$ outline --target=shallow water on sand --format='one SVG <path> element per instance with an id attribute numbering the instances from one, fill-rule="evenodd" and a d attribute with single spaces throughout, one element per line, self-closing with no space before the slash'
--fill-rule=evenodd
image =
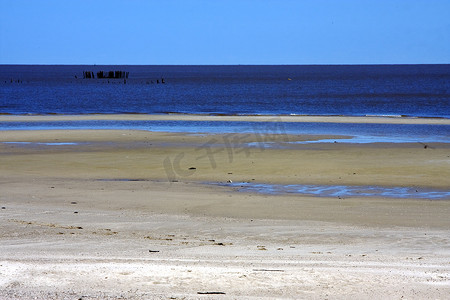
<path id="1" fill-rule="evenodd" d="M 278 184 L 271 184 L 248 182 L 236 182 L 234 183 L 219 184 L 238 188 L 237 189 L 241 192 L 254 192 L 266 194 L 298 194 L 325 197 L 337 197 L 341 198 L 350 197 L 359 197 L 357 196 L 369 197 L 405 198 L 439 200 L 450 200 L 450 190 L 438 190 L 436 189 L 408 187 L 392 187 L 370 186 L 357 186 L 335 185 L 312 185 L 290 184 L 286 185 Z"/>

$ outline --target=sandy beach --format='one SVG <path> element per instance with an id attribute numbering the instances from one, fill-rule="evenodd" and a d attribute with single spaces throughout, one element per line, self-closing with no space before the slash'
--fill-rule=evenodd
<path id="1" fill-rule="evenodd" d="M 239 191 L 239 187 L 228 183 L 291 184 L 361 186 L 410 187 L 418 190 L 448 190 L 450 174 L 450 144 L 391 143 L 357 144 L 340 143 L 341 136 L 329 136 L 234 134 L 192 134 L 123 130 L 20 130 L 0 132 L 0 225 L 0 299 L 274 299 L 445 299 L 450 291 L 450 201 L 384 197 L 324 197 L 296 194 L 270 194 Z M 332 122 L 399 122 L 415 124 L 449 124 L 447 119 L 365 118 L 332 117 Z M 0 116 L 0 121 L 32 121 L 85 119 L 81 116 Z M 257 122 L 257 117 L 196 117 L 226 121 L 232 118 Z M 119 115 L 114 119 L 139 120 L 143 116 Z M 336 143 L 300 143 L 320 139 L 335 139 Z M 176 119 L 188 117 L 167 115 Z"/>
<path id="2" fill-rule="evenodd" d="M 209 115 L 191 114 L 169 113 L 167 114 L 95 114 L 71 115 L 0 115 L 0 122 L 22 121 L 27 122 L 54 121 L 78 121 L 101 120 L 129 120 L 152 121 L 234 121 L 257 122 L 262 122 L 273 121 L 275 118 L 283 122 L 315 122 L 338 123 L 350 123 L 389 124 L 425 124 L 450 125 L 450 119 L 444 118 L 423 118 L 403 116 L 324 116 L 302 115 L 251 115 L 247 116 L 243 115 Z"/>

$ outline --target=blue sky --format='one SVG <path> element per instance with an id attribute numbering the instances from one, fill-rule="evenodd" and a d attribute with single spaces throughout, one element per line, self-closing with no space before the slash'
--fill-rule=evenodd
<path id="1" fill-rule="evenodd" d="M 0 0 L 0 64 L 381 64 L 424 63 L 450 63 L 450 0 L 309 0 L 202 0 L 137 0 L 125 1 Z"/>

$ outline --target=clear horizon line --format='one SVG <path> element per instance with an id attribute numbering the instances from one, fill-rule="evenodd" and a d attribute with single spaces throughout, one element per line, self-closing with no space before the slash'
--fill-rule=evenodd
<path id="1" fill-rule="evenodd" d="M 58 64 L 52 63 L 0 63 L 0 66 L 384 66 L 403 65 L 407 66 L 416 65 L 450 65 L 450 61 L 449 63 L 342 63 L 320 64 L 321 63 L 313 64 L 113 64 L 97 64 L 75 63 L 77 64 L 65 63 Z"/>

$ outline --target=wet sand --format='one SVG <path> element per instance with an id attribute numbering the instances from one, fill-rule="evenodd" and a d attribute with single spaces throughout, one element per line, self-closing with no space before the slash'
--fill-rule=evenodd
<path id="1" fill-rule="evenodd" d="M 450 237 L 448 233 L 450 202 L 411 199 L 314 197 L 298 195 L 271 195 L 239 192 L 225 182 L 254 181 L 259 183 L 407 186 L 448 189 L 450 150 L 448 144 L 431 144 L 426 148 L 420 144 L 289 144 L 285 142 L 325 138 L 320 136 L 266 136 L 263 144 L 258 136 L 238 135 L 193 135 L 139 131 L 77 130 L 70 131 L 51 130 L 47 131 L 0 131 L 0 224 L 0 298 L 32 299 L 65 298 L 195 299 L 224 298 L 299 298 L 322 299 L 375 298 L 444 299 L 450 290 Z M 208 185 L 203 182 L 224 182 L 223 186 Z"/>

